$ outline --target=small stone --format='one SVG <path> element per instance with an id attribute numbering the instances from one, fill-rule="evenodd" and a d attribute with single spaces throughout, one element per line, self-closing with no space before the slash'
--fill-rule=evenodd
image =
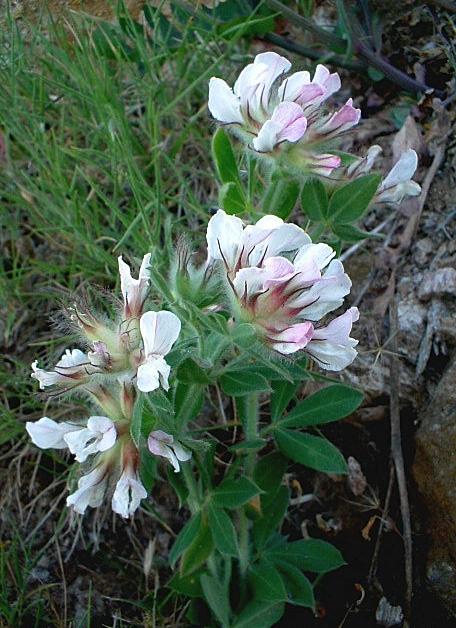
<path id="1" fill-rule="evenodd" d="M 425 267 L 429 262 L 433 255 L 435 255 L 435 244 L 431 238 L 427 237 L 417 241 L 414 252 L 415 261 L 419 267 Z"/>
<path id="2" fill-rule="evenodd" d="M 367 486 L 367 481 L 365 476 L 358 461 L 354 457 L 350 456 L 347 461 L 348 463 L 348 476 L 347 480 L 349 488 L 355 496 L 359 496 L 363 494 Z"/>
<path id="3" fill-rule="evenodd" d="M 427 301 L 434 296 L 438 297 L 451 296 L 456 296 L 456 269 L 451 267 L 445 267 L 437 270 L 425 273 L 423 280 L 418 290 L 418 296 L 420 300 Z"/>
<path id="4" fill-rule="evenodd" d="M 382 597 L 379 602 L 376 612 L 376 620 L 378 625 L 384 626 L 388 628 L 390 627 L 399 625 L 402 621 L 404 617 L 401 606 L 392 606 L 385 597 Z"/>

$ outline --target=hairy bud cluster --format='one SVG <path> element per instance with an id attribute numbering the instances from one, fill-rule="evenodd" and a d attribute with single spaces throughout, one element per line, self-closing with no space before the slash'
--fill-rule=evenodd
<path id="1" fill-rule="evenodd" d="M 119 257 L 119 268 L 123 305 L 121 319 L 110 323 L 101 322 L 93 312 L 73 309 L 73 317 L 85 337 L 87 350 L 67 349 L 51 371 L 39 368 L 36 360 L 32 365 L 32 377 L 39 382 L 40 388 L 56 395 L 76 389 L 87 392 L 103 411 L 103 415 L 94 415 L 84 420 L 57 422 L 46 416 L 35 422 L 27 422 L 26 428 L 34 444 L 41 448 L 68 449 L 78 463 L 90 466 L 89 472 L 79 478 L 76 491 L 68 496 L 66 504 L 82 515 L 88 506 L 97 508 L 109 493 L 113 511 L 128 519 L 147 495 L 139 474 L 139 453 L 130 433 L 137 391 L 149 392 L 161 387 L 167 391 L 169 387 L 170 367 L 165 359 L 179 335 L 181 327 L 180 319 L 170 311 L 144 311 L 150 280 L 150 254 L 144 256 L 138 279 L 132 278 L 129 266 Z M 149 454 L 168 458 L 176 471 L 179 471 L 179 461 L 187 461 L 192 455 L 170 435 L 159 430 L 151 432 L 148 442 Z"/>

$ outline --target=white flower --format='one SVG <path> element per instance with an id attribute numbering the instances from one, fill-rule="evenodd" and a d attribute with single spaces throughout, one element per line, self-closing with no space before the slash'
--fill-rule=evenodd
<path id="1" fill-rule="evenodd" d="M 146 298 L 150 283 L 150 261 L 151 253 L 144 255 L 140 269 L 138 279 L 134 279 L 131 274 L 130 266 L 124 262 L 122 256 L 119 256 L 118 260 L 121 283 L 121 290 L 124 301 L 124 308 L 126 317 L 135 317 L 140 315 Z"/>
<path id="2" fill-rule="evenodd" d="M 78 383 L 78 380 L 84 379 L 89 373 L 90 361 L 87 355 L 78 349 L 70 350 L 68 348 L 57 363 L 53 371 L 47 371 L 38 367 L 36 359 L 32 364 L 32 372 L 31 377 L 37 379 L 40 385 L 40 389 L 55 385 L 70 387 Z"/>
<path id="3" fill-rule="evenodd" d="M 56 449 L 63 449 L 67 447 L 65 437 L 71 433 L 80 430 L 80 426 L 64 422 L 58 423 L 47 417 L 44 417 L 35 422 L 26 422 L 26 429 L 33 443 L 37 446 L 43 449 L 53 448 Z"/>
<path id="4" fill-rule="evenodd" d="M 354 348 L 358 343 L 358 341 L 350 337 L 353 322 L 359 320 L 359 313 L 357 307 L 352 307 L 342 315 L 334 319 L 325 327 L 315 330 L 311 340 L 306 346 L 306 350 L 318 363 L 323 368 L 327 370 L 340 371 L 351 363 L 355 358 L 357 353 Z"/>
<path id="5" fill-rule="evenodd" d="M 279 217 L 271 215 L 264 216 L 254 225 L 244 226 L 243 222 L 237 217 L 228 215 L 221 209 L 210 219 L 207 229 L 208 262 L 215 260 L 223 260 L 229 275 L 241 268 L 261 265 L 267 258 L 279 255 L 284 252 L 295 250 L 306 244 L 311 242 L 309 236 L 297 225 L 284 223 Z"/>
<path id="6" fill-rule="evenodd" d="M 411 148 L 405 151 L 386 177 L 382 182 L 375 198 L 376 202 L 382 202 L 394 204 L 399 203 L 405 198 L 411 196 L 418 196 L 421 192 L 421 187 L 412 178 L 417 168 L 418 160 L 416 152 Z"/>
<path id="7" fill-rule="evenodd" d="M 378 145 L 372 145 L 368 150 L 366 154 L 363 158 L 357 159 L 347 167 L 347 175 L 352 178 L 359 176 L 369 173 L 372 169 L 375 161 L 382 151 L 382 148 Z"/>
<path id="8" fill-rule="evenodd" d="M 140 480 L 137 472 L 131 464 L 127 464 L 123 471 L 121 476 L 116 485 L 112 500 L 112 510 L 123 517 L 128 519 L 136 511 L 140 504 L 141 500 L 147 497 L 147 492 Z"/>
<path id="9" fill-rule="evenodd" d="M 168 354 L 179 335 L 182 324 L 176 315 L 168 311 L 147 312 L 140 317 L 140 329 L 144 347 L 144 358 L 137 371 L 137 386 L 140 391 L 145 392 L 153 391 L 161 385 L 165 390 L 169 389 L 168 379 L 170 371 L 170 367 L 163 357 Z"/>
<path id="10" fill-rule="evenodd" d="M 256 56 L 253 63 L 246 66 L 241 72 L 232 90 L 222 79 L 212 78 L 209 85 L 209 109 L 214 118 L 225 124 L 242 123 L 249 118 L 259 123 L 267 121 L 271 88 L 277 78 L 289 70 L 291 65 L 288 60 L 273 52 L 266 52 Z"/>
<path id="11" fill-rule="evenodd" d="M 178 443 L 174 441 L 174 437 L 161 430 L 157 430 L 150 433 L 148 440 L 148 448 L 152 454 L 167 458 L 171 463 L 175 472 L 179 472 L 180 468 L 179 461 L 184 462 L 190 460 L 192 453 Z"/>
<path id="12" fill-rule="evenodd" d="M 83 462 L 92 454 L 105 451 L 111 448 L 115 443 L 117 436 L 115 425 L 109 418 L 102 416 L 91 416 L 87 422 L 87 427 L 65 434 L 64 439 L 71 453 L 75 455 L 76 460 L 81 463 Z"/>
<path id="13" fill-rule="evenodd" d="M 66 502 L 67 506 L 72 506 L 77 513 L 83 514 L 88 506 L 93 507 L 97 507 L 101 505 L 105 494 L 108 477 L 108 466 L 105 462 L 97 466 L 88 474 L 81 477 L 78 482 L 78 489 L 73 493 L 68 496 Z"/>

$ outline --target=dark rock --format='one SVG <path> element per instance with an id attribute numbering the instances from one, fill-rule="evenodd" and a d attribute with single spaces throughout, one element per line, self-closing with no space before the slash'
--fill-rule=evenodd
<path id="1" fill-rule="evenodd" d="M 429 517 L 429 531 L 432 543 L 428 558 L 427 569 L 428 586 L 439 596 L 447 608 L 456 616 L 456 537 L 454 533 L 456 526 L 456 359 L 453 359 L 444 374 L 430 403 L 420 417 L 421 424 L 416 435 L 417 450 L 413 470 L 418 487 L 424 499 Z"/>

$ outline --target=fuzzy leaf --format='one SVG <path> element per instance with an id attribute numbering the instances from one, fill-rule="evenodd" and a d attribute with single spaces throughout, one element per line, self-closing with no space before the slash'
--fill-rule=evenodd
<path id="1" fill-rule="evenodd" d="M 326 473 L 347 474 L 347 465 L 344 458 L 338 449 L 327 440 L 321 437 L 301 432 L 284 429 L 277 429 L 275 432 L 275 437 L 282 453 L 292 460 L 306 466 Z"/>

